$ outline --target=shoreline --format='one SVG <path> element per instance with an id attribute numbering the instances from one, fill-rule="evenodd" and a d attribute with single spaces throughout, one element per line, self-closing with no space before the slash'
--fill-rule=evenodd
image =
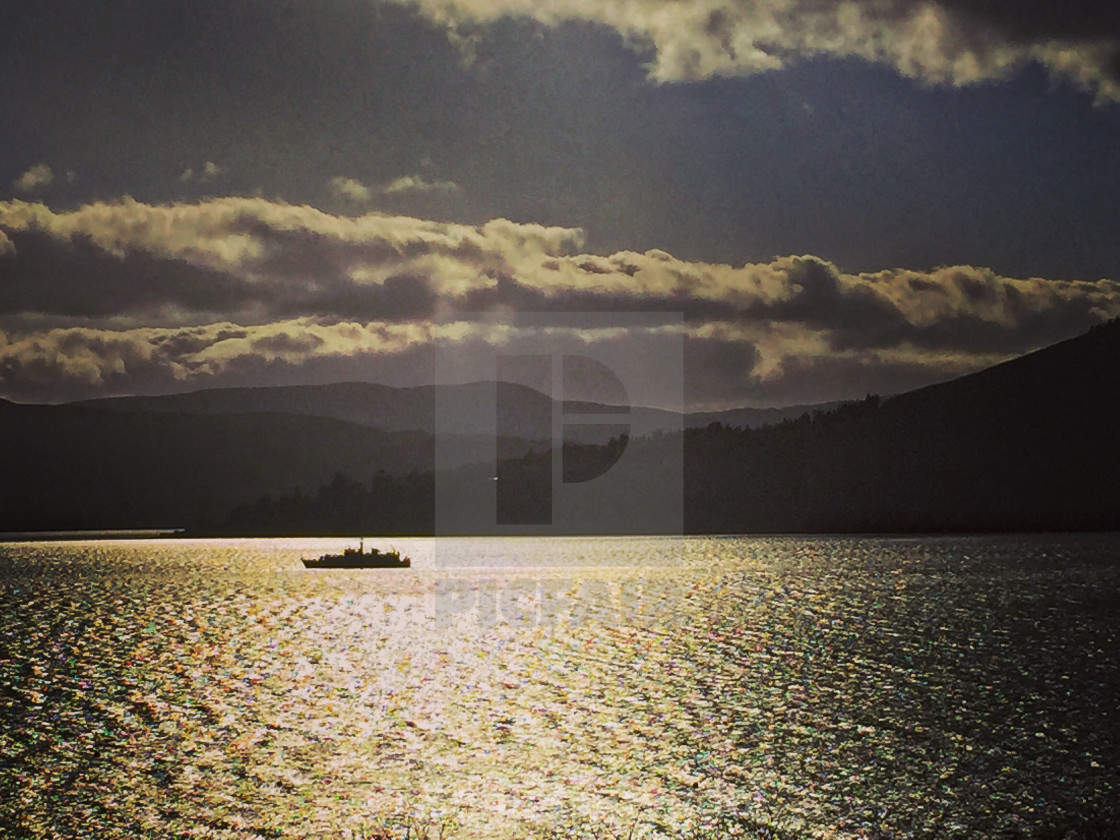
<path id="1" fill-rule="evenodd" d="M 1071 529 L 1005 530 L 886 531 L 758 532 L 605 533 L 533 533 L 501 534 L 468 532 L 458 533 L 349 532 L 299 532 L 281 533 L 194 531 L 184 528 L 131 529 L 79 529 L 51 531 L 41 530 L 0 532 L 0 543 L 106 540 L 206 539 L 356 539 L 360 536 L 377 539 L 497 539 L 505 537 L 546 539 L 551 538 L 618 538 L 623 537 L 646 538 L 661 537 L 700 538 L 883 539 L 910 539 L 962 537 L 1035 536 L 1087 536 L 1120 534 L 1120 530 L 1104 528 Z"/>

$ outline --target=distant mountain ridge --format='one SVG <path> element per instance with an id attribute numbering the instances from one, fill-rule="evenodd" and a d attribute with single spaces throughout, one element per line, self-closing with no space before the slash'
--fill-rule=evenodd
<path id="1" fill-rule="evenodd" d="M 218 417 L 138 412 L 112 412 L 77 406 L 27 406 L 0 401 L 0 429 L 4 443 L 0 456 L 0 531 L 45 530 L 79 528 L 183 527 L 219 515 L 234 504 L 270 492 L 301 486 L 309 489 L 329 481 L 336 470 L 370 474 L 379 469 L 398 472 L 431 470 L 431 438 L 419 432 L 387 433 L 336 420 L 289 415 L 249 414 Z"/>
<path id="2" fill-rule="evenodd" d="M 422 431 L 434 434 L 437 391 L 441 394 L 440 432 L 455 434 L 485 434 L 493 427 L 486 418 L 493 414 L 495 383 L 479 382 L 456 385 L 399 387 L 370 383 L 348 382 L 330 384 L 208 389 L 167 395 L 111 397 L 75 402 L 68 405 L 112 410 L 207 415 L 227 415 L 265 412 L 332 418 L 389 431 Z M 713 422 L 749 429 L 795 418 L 807 412 L 831 409 L 843 403 L 832 403 L 761 409 L 746 408 L 678 414 L 662 409 L 639 406 L 629 407 L 630 422 L 646 432 L 705 426 Z M 546 416 L 549 397 L 523 385 L 500 383 L 513 398 L 504 401 L 520 408 L 523 419 L 512 418 L 513 425 L 524 429 L 524 438 L 543 439 L 551 436 L 551 427 L 528 426 L 529 419 Z M 578 404 L 582 413 L 611 413 L 620 407 L 583 401 Z"/>
<path id="3" fill-rule="evenodd" d="M 433 387 L 396 388 L 367 383 L 342 383 L 330 385 L 205 390 L 164 396 L 107 398 L 60 405 L 22 405 L 0 400 L 0 476 L 0 531 L 102 528 L 180 527 L 220 519 L 231 507 L 263 496 L 301 489 L 310 493 L 339 474 L 364 477 L 429 472 L 433 469 L 436 393 Z M 446 466 L 484 462 L 546 448 L 551 437 L 551 400 L 537 391 L 516 384 L 474 383 L 443 388 L 440 395 L 441 462 Z M 680 416 L 655 409 L 636 408 L 621 416 L 607 406 L 581 402 L 567 407 L 582 413 L 601 411 L 620 423 L 571 427 L 568 442 L 602 444 L 622 429 L 638 434 L 680 427 Z M 502 389 L 503 437 L 494 441 L 495 398 Z"/>

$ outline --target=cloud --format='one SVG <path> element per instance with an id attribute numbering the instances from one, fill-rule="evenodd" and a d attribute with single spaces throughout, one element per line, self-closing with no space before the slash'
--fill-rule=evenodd
<path id="1" fill-rule="evenodd" d="M 412 364 L 412 372 L 401 384 L 431 381 L 430 351 L 435 340 L 464 360 L 493 358 L 483 349 L 499 343 L 513 353 L 537 346 L 518 329 L 477 322 L 458 322 L 446 325 L 335 322 L 299 319 L 249 327 L 223 322 L 178 328 L 101 329 L 74 327 L 0 335 L 0 393 L 7 397 L 31 401 L 53 401 L 111 394 L 171 392 L 206 386 L 357 379 L 402 363 Z M 732 328 L 704 325 L 686 330 L 683 361 L 687 402 L 692 405 L 762 404 L 837 399 L 884 389 L 883 385 L 912 387 L 975 369 L 976 360 L 967 356 L 937 357 L 918 352 L 851 351 L 835 354 L 810 330 L 797 326 Z M 573 332 L 568 340 L 571 352 L 624 355 L 640 339 L 605 329 Z M 656 380 L 634 395 L 641 402 L 656 402 Z M 468 379 L 488 375 L 467 364 Z"/>
<path id="2" fill-rule="evenodd" d="M 210 320 L 227 312 L 248 311 L 257 305 L 262 291 L 228 273 L 133 247 L 119 254 L 110 253 L 81 235 L 62 240 L 42 230 L 13 230 L 7 247 L 0 247 L 0 317 L 32 313 L 63 318 L 106 319 L 131 319 L 134 324 Z"/>
<path id="3" fill-rule="evenodd" d="M 428 181 L 418 175 L 407 175 L 395 179 L 387 184 L 371 188 L 352 178 L 340 176 L 331 179 L 328 185 L 334 196 L 360 204 L 368 204 L 375 194 L 393 196 L 406 194 L 443 193 L 455 192 L 459 189 L 458 185 L 449 181 Z"/>
<path id="4" fill-rule="evenodd" d="M 371 190 L 355 179 L 339 176 L 331 179 L 329 186 L 331 190 L 337 197 L 344 198 L 357 203 L 368 203 L 372 196 Z"/>
<path id="5" fill-rule="evenodd" d="M 1003 78 L 1030 61 L 1039 62 L 1053 74 L 1096 92 L 1100 98 L 1120 102 L 1120 14 L 1114 0 L 1081 0 L 1073 4 L 1054 4 L 1044 0 L 725 0 L 555 0 L 546 4 L 529 0 L 407 0 L 430 19 L 447 27 L 457 41 L 469 43 L 473 30 L 504 17 L 527 17 L 550 26 L 565 21 L 587 21 L 615 29 L 636 49 L 652 52 L 649 77 L 663 83 L 754 73 L 781 68 L 800 57 L 822 55 L 858 58 L 890 65 L 904 75 L 927 82 L 961 85 Z"/>
<path id="6" fill-rule="evenodd" d="M 178 390 L 201 383 L 211 384 L 230 372 L 251 373 L 277 363 L 297 366 L 312 359 L 368 357 L 404 353 L 431 341 L 431 328 L 415 325 L 359 324 L 348 322 L 322 324 L 304 319 L 246 328 L 226 322 L 174 329 L 144 328 L 117 330 L 82 328 L 58 328 L 32 334 L 0 334 L 0 393 L 22 399 L 77 398 L 108 393 Z"/>
<path id="7" fill-rule="evenodd" d="M 14 187 L 20 193 L 31 193 L 50 185 L 54 180 L 54 174 L 51 168 L 45 164 L 37 164 L 29 169 L 12 182 Z"/>
<path id="8" fill-rule="evenodd" d="M 582 253 L 583 231 L 499 219 L 473 226 L 376 213 L 352 218 L 256 198 L 219 198 L 193 204 L 149 205 L 127 199 L 59 213 L 40 203 L 0 202 L 0 276 L 0 314 L 25 311 L 94 317 L 131 311 L 138 315 L 175 310 L 185 320 L 208 320 L 221 312 L 248 323 L 303 316 L 399 321 L 428 319 L 438 310 L 471 309 L 570 311 L 681 311 L 689 322 L 796 322 L 828 333 L 834 348 L 891 346 L 900 342 L 988 350 L 1022 339 L 1024 330 L 1035 330 L 1035 339 L 1075 331 L 1120 313 L 1120 286 L 1115 280 L 1073 281 L 1002 277 L 983 267 L 955 266 L 924 272 L 900 269 L 854 275 L 809 254 L 738 266 L 681 260 L 661 250 L 600 255 Z"/>
<path id="9" fill-rule="evenodd" d="M 440 180 L 434 181 L 427 181 L 420 175 L 407 175 L 398 178 L 380 188 L 379 192 L 386 195 L 409 193 L 452 192 L 459 190 L 458 185 L 452 182 Z"/>
<path id="10" fill-rule="evenodd" d="M 226 171 L 221 167 L 211 161 L 206 161 L 203 165 L 201 172 L 197 173 L 193 168 L 186 169 L 180 176 L 180 181 L 187 183 L 196 180 L 202 183 L 210 182 Z"/>
<path id="11" fill-rule="evenodd" d="M 888 347 L 850 347 L 837 350 L 827 332 L 793 322 L 756 322 L 740 324 L 714 323 L 691 325 L 685 331 L 686 398 L 692 406 L 716 408 L 732 405 L 776 406 L 825 402 L 863 397 L 867 393 L 889 394 L 909 390 L 962 375 L 1000 363 L 1015 354 L 920 347 L 904 342 Z"/>
<path id="12" fill-rule="evenodd" d="M 901 269 L 874 273 L 846 274 L 833 264 L 812 256 L 790 256 L 740 267 L 678 260 L 660 250 L 644 253 L 622 252 L 606 257 L 575 255 L 544 259 L 536 272 L 524 267 L 504 283 L 504 299 L 522 309 L 635 310 L 646 309 L 681 311 L 691 323 L 799 323 L 828 336 L 831 349 L 892 346 L 903 342 L 981 352 L 996 350 L 1013 353 L 1079 332 L 1104 319 L 1120 315 L 1120 282 L 1103 279 L 1097 282 L 1006 278 L 982 267 L 956 266 L 925 272 Z"/>
<path id="13" fill-rule="evenodd" d="M 696 407 L 712 404 L 718 405 L 752 398 L 754 389 L 752 373 L 759 361 L 758 349 L 751 340 L 721 340 L 713 336 L 692 334 L 686 336 L 683 348 L 683 365 L 687 375 L 684 382 L 684 400 L 686 405 Z"/>
<path id="14" fill-rule="evenodd" d="M 16 246 L 17 259 L 0 265 L 8 281 L 0 287 L 0 311 L 40 311 L 101 316 L 111 307 L 147 314 L 160 304 L 181 310 L 213 314 L 221 311 L 254 321 L 297 314 L 313 315 L 412 318 L 429 316 L 437 297 L 453 301 L 478 288 L 493 287 L 495 275 L 512 270 L 512 262 L 530 266 L 535 258 L 560 256 L 583 242 L 580 230 L 494 220 L 478 227 L 372 213 L 358 218 L 329 215 L 317 210 L 249 198 L 223 198 L 193 204 L 149 205 L 130 200 L 86 205 L 72 212 L 57 213 L 42 203 L 0 202 L 0 227 Z"/>
<path id="15" fill-rule="evenodd" d="M 37 371 L 91 388 L 124 387 L 123 383 L 196 381 L 282 366 L 292 371 L 364 354 L 416 353 L 431 337 L 432 323 L 455 319 L 455 313 L 594 312 L 610 317 L 655 311 L 683 314 L 692 399 L 712 404 L 719 394 L 759 402 L 801 390 L 831 400 L 837 389 L 891 390 L 892 384 L 931 381 L 971 370 L 1082 332 L 1094 324 L 1120 315 L 1120 280 L 1079 281 L 1005 277 L 979 266 L 949 266 L 926 272 L 902 268 L 854 274 L 812 255 L 793 255 L 738 266 L 680 259 L 662 250 L 586 253 L 582 230 L 497 219 L 475 226 L 378 213 L 352 217 L 255 198 L 216 198 L 192 204 L 149 205 L 127 199 L 59 212 L 39 202 L 0 201 L 0 324 L 9 330 L 3 387 L 13 388 Z"/>

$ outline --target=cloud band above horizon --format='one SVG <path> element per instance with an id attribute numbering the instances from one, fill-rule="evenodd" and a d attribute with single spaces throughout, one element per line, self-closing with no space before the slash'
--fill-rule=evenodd
<path id="1" fill-rule="evenodd" d="M 785 256 L 740 266 L 681 260 L 661 250 L 588 254 L 581 229 L 494 220 L 475 226 L 375 213 L 346 217 L 259 198 L 229 197 L 188 204 L 147 204 L 127 199 L 58 212 L 41 203 L 0 201 L 0 396 L 36 401 L 246 383 L 361 378 L 396 379 L 400 384 L 430 378 L 430 344 L 455 312 L 683 312 L 688 400 L 695 406 L 805 402 L 896 391 L 967 372 L 1072 335 L 1120 313 L 1120 283 L 1110 278 L 1078 281 L 1004 277 L 974 265 L 850 274 L 814 256 Z M 515 337 L 463 329 L 463 346 Z M 584 341 L 618 341 L 605 333 Z"/>

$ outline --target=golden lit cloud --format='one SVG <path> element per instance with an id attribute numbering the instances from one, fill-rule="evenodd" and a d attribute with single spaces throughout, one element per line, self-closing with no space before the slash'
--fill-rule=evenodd
<path id="1" fill-rule="evenodd" d="M 180 176 L 180 181 L 187 183 L 193 181 L 198 181 L 204 183 L 210 182 L 226 171 L 223 168 L 211 161 L 205 161 L 200 172 L 196 172 L 193 168 L 186 169 Z"/>
<path id="2" fill-rule="evenodd" d="M 954 266 L 923 272 L 901 269 L 852 275 L 814 256 L 788 256 L 742 266 L 681 260 L 661 250 L 600 255 L 581 253 L 581 230 L 496 219 L 477 227 L 376 213 L 352 217 L 255 198 L 220 198 L 193 204 L 150 205 L 126 199 L 56 213 L 43 203 L 0 201 L 0 255 L 18 259 L 20 235 L 45 235 L 61 243 L 86 243 L 114 260 L 102 270 L 116 273 L 123 293 L 115 311 L 143 302 L 148 312 L 176 309 L 185 320 L 192 312 L 240 311 L 262 321 L 298 316 L 416 320 L 459 306 L 524 309 L 680 310 L 692 321 L 756 321 L 805 323 L 818 330 L 843 330 L 851 341 L 898 342 L 958 320 L 1010 333 L 1037 318 L 1053 316 L 1098 321 L 1120 314 L 1120 287 L 1115 280 L 1073 281 L 1003 277 L 982 267 Z M 50 278 L 23 289 L 25 311 L 52 312 Z M 72 306 L 85 278 L 78 276 L 59 278 L 58 300 Z M 180 290 L 170 280 L 174 264 L 201 270 L 205 275 L 185 275 Z M 169 267 L 156 271 L 150 262 L 131 263 L 144 253 Z"/>
<path id="3" fill-rule="evenodd" d="M 429 181 L 418 175 L 408 175 L 397 178 L 379 189 L 382 194 L 390 195 L 408 193 L 451 192 L 458 190 L 458 185 L 452 182 L 443 180 Z"/>
<path id="4" fill-rule="evenodd" d="M 889 64 L 902 74 L 922 81 L 962 85 L 1002 78 L 1030 61 L 1039 62 L 1052 73 L 1096 92 L 1101 98 L 1120 102 L 1120 75 L 1116 71 L 1120 34 L 1116 31 L 1114 6 L 1101 0 L 1080 4 L 1076 13 L 1035 3 L 1032 8 L 968 0 L 768 0 L 564 0 L 408 0 L 432 20 L 449 28 L 458 42 L 470 45 L 476 28 L 504 17 L 528 17 L 549 26 L 566 21 L 587 21 L 615 29 L 633 46 L 654 51 L 649 76 L 662 83 L 755 73 L 782 68 L 799 57 L 821 55 L 856 58 Z"/>
<path id="5" fill-rule="evenodd" d="M 239 364 L 262 364 L 278 360 L 297 365 L 310 358 L 400 353 L 431 340 L 432 330 L 425 325 L 336 323 L 327 325 L 303 319 L 250 327 L 224 322 L 181 328 L 142 328 L 119 330 L 83 328 L 57 328 L 25 335 L 0 335 L 0 386 L 19 380 L 33 380 L 85 386 L 110 384 L 114 379 L 126 382 L 132 377 L 187 384 L 208 380 Z"/>
<path id="6" fill-rule="evenodd" d="M 149 205 L 128 199 L 57 212 L 41 202 L 0 201 L 0 322 L 8 332 L 0 363 L 0 393 L 25 379 L 52 375 L 87 385 L 141 381 L 195 382 L 254 365 L 300 365 L 361 355 L 410 353 L 431 343 L 435 331 L 455 330 L 455 313 L 598 312 L 608 319 L 598 335 L 573 336 L 586 343 L 619 341 L 608 318 L 633 312 L 681 313 L 693 363 L 727 373 L 745 395 L 752 389 L 777 399 L 793 381 L 808 392 L 815 380 L 874 390 L 875 370 L 892 371 L 897 387 L 977 368 L 1069 336 L 1120 313 L 1120 283 L 1110 279 L 1078 281 L 1004 277 L 984 267 L 954 266 L 928 271 L 899 269 L 853 274 L 810 254 L 736 266 L 680 259 L 663 250 L 587 254 L 582 230 L 497 219 L 475 226 L 378 213 L 347 217 L 259 198 L 216 198 L 192 204 Z M 507 342 L 512 334 L 496 325 L 488 336 L 473 324 L 450 341 Z"/>
<path id="7" fill-rule="evenodd" d="M 54 174 L 51 168 L 45 164 L 37 164 L 25 172 L 12 183 L 17 192 L 26 193 L 34 192 L 43 187 L 48 186 L 54 181 Z"/>
<path id="8" fill-rule="evenodd" d="M 372 194 L 369 188 L 365 186 L 355 179 L 338 176 L 329 181 L 329 187 L 334 195 L 358 203 L 368 203 Z"/>

